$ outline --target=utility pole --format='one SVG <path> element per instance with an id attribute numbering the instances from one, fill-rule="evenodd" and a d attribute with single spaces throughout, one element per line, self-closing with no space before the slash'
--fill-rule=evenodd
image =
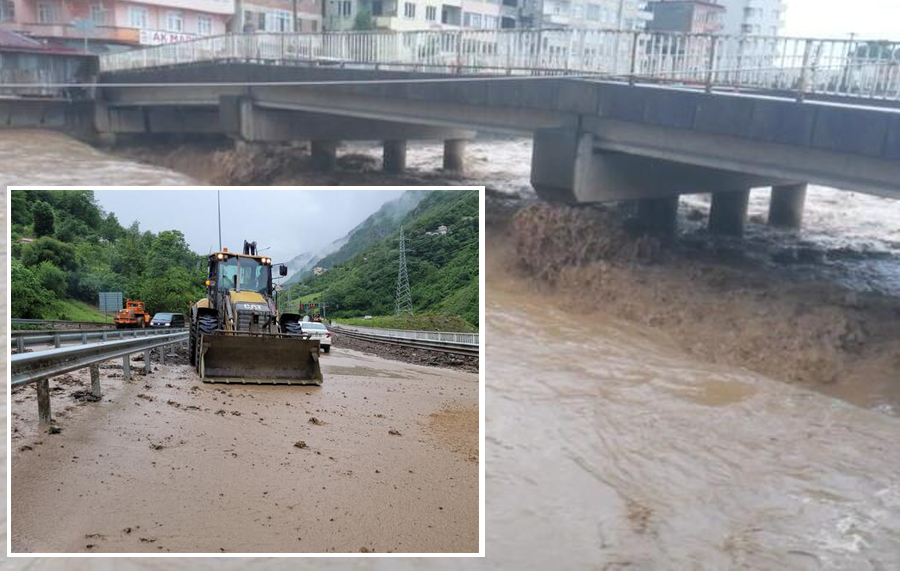
<path id="1" fill-rule="evenodd" d="M 395 313 L 398 315 L 403 314 L 412 314 L 412 307 L 406 256 L 405 238 L 403 229 L 401 225 L 399 240 L 399 261 L 397 290 L 396 309 Z"/>
<path id="2" fill-rule="evenodd" d="M 221 218 L 220 195 L 220 190 L 217 190 L 217 199 L 218 221 L 218 225 L 219 247 L 219 251 L 222 251 L 221 223 Z"/>

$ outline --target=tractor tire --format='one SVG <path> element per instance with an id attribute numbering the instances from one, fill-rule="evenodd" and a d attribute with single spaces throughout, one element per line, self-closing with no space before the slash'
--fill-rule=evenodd
<path id="1" fill-rule="evenodd" d="M 324 345 L 322 348 L 325 354 L 330 352 L 330 345 Z"/>
<path id="2" fill-rule="evenodd" d="M 196 321 L 191 324 L 189 339 L 190 364 L 193 368 L 197 366 L 197 340 L 198 336 L 197 331 L 197 325 Z"/>
<path id="3" fill-rule="evenodd" d="M 302 327 L 300 321 L 291 321 L 284 323 L 285 333 L 292 334 L 302 334 Z"/>
<path id="4" fill-rule="evenodd" d="M 195 322 L 191 328 L 191 364 L 199 370 L 199 344 L 201 334 L 210 334 L 215 332 L 218 326 L 218 321 L 216 316 L 212 315 L 199 315 Z"/>

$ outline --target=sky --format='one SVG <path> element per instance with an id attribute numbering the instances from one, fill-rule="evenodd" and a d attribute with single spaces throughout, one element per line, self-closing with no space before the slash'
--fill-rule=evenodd
<path id="1" fill-rule="evenodd" d="M 222 245 L 232 251 L 241 251 L 244 239 L 257 242 L 260 252 L 270 256 L 275 263 L 286 262 L 301 252 L 314 252 L 342 236 L 388 201 L 398 197 L 405 191 L 380 189 L 364 190 L 274 190 L 263 187 L 258 190 L 221 190 L 222 227 Z M 216 189 L 203 190 L 161 190 L 147 191 L 95 190 L 95 199 L 105 211 L 114 213 L 125 228 L 137 219 L 142 231 L 181 230 L 193 252 L 204 255 L 218 248 Z"/>
<path id="2" fill-rule="evenodd" d="M 792 36 L 849 39 L 851 33 L 855 33 L 857 38 L 872 39 L 887 39 L 900 41 L 900 0 L 786 0 L 787 11 L 785 17 L 786 23 L 781 35 Z"/>

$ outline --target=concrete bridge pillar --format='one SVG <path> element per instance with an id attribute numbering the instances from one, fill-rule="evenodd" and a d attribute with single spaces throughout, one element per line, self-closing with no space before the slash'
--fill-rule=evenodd
<path id="1" fill-rule="evenodd" d="M 396 174 L 405 170 L 406 166 L 406 162 L 407 140 L 387 140 L 383 142 L 383 171 Z"/>
<path id="2" fill-rule="evenodd" d="M 780 226 L 799 230 L 802 224 L 803 212 L 807 190 L 807 183 L 778 186 L 773 186 L 772 191 L 768 219 L 768 223 L 773 226 Z"/>
<path id="3" fill-rule="evenodd" d="M 649 233 L 661 236 L 671 236 L 675 234 L 677 229 L 677 212 L 679 201 L 679 195 L 668 197 L 638 200 L 637 216 Z"/>
<path id="4" fill-rule="evenodd" d="M 737 236 L 743 235 L 745 222 L 747 215 L 750 189 L 736 191 L 726 191 L 713 193 L 708 226 L 709 232 L 715 234 Z"/>
<path id="5" fill-rule="evenodd" d="M 324 141 L 320 140 L 311 142 L 311 159 L 313 169 L 322 172 L 331 172 L 335 170 L 336 164 L 336 157 L 337 141 Z"/>
<path id="6" fill-rule="evenodd" d="M 445 170 L 463 172 L 465 166 L 464 159 L 466 140 L 462 139 L 452 139 L 444 141 L 443 168 Z"/>

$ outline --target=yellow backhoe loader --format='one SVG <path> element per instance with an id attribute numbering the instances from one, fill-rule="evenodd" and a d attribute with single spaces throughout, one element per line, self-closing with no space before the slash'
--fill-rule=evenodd
<path id="1" fill-rule="evenodd" d="M 323 379 L 319 363 L 320 343 L 301 331 L 300 314 L 278 313 L 273 297 L 272 262 L 270 258 L 258 255 L 256 242 L 245 242 L 242 255 L 224 250 L 210 254 L 208 261 L 207 295 L 191 307 L 190 350 L 191 364 L 196 367 L 203 382 L 228 382 L 262 384 L 321 384 Z M 282 276 L 286 275 L 286 266 L 278 266 Z"/>

